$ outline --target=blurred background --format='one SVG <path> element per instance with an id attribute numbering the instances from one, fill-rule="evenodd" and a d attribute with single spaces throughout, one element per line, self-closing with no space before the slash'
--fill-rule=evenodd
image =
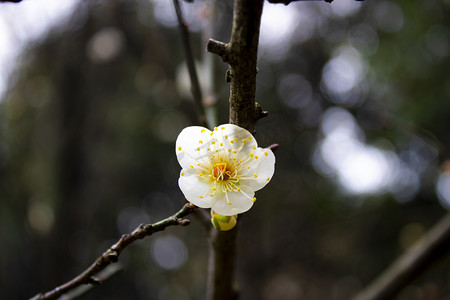
<path id="1" fill-rule="evenodd" d="M 261 29 L 257 82 L 257 100 L 270 115 L 258 123 L 256 136 L 261 147 L 278 142 L 276 173 L 269 186 L 258 192 L 256 205 L 241 218 L 236 272 L 242 299 L 350 299 L 450 210 L 450 38 L 449 21 L 450 1 L 366 1 L 336 0 L 331 5 L 322 1 L 281 4 L 265 4 Z M 173 2 L 165 0 L 54 1 L 25 0 L 18 4 L 0 4 L 0 299 L 25 299 L 53 288 L 80 273 L 123 234 L 132 231 L 138 224 L 155 222 L 178 211 L 184 202 L 177 183 L 180 168 L 175 158 L 174 141 L 184 127 L 197 124 Z M 119 260 L 124 269 L 82 299 L 204 299 L 207 262 L 207 232 L 193 215 L 190 227 L 173 227 L 128 247 Z M 227 123 L 229 86 L 225 81 L 226 66 L 220 58 L 204 51 L 207 38 L 229 42 L 232 13 L 232 0 L 196 0 L 192 3 L 180 2 L 189 30 L 208 113 L 218 124 Z M 450 299 L 450 257 L 445 258 L 421 275 L 398 295 L 397 299 Z"/>

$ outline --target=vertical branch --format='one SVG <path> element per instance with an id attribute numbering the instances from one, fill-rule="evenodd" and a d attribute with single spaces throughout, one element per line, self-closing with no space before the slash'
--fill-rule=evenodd
<path id="1" fill-rule="evenodd" d="M 203 98 L 197 74 L 194 60 L 191 48 L 189 36 L 189 31 L 184 21 L 181 10 L 178 0 L 173 0 L 174 5 L 179 25 L 180 31 L 183 47 L 185 54 L 187 67 L 189 74 L 191 82 L 191 89 L 198 114 L 198 119 L 202 125 L 206 125 L 205 110 L 203 104 Z"/>
<path id="2" fill-rule="evenodd" d="M 235 124 L 246 129 L 251 132 L 254 132 L 255 125 L 259 118 L 265 115 L 255 105 L 256 77 L 257 68 L 256 67 L 258 43 L 259 39 L 259 30 L 263 5 L 263 0 L 236 0 L 234 10 L 232 35 L 230 43 L 226 44 L 212 39 L 209 40 L 206 47 L 207 51 L 221 56 L 223 60 L 231 66 L 227 77 L 230 82 L 230 96 L 229 100 L 230 108 L 230 123 Z"/>
<path id="3" fill-rule="evenodd" d="M 210 39 L 207 44 L 207 51 L 221 56 L 230 66 L 229 74 L 230 88 L 229 103 L 230 107 L 229 118 L 230 122 L 253 132 L 259 115 L 255 103 L 256 77 L 256 66 L 260 24 L 263 6 L 263 0 L 235 0 L 234 8 L 232 34 L 230 43 L 226 44 Z M 228 232 L 217 231 L 213 228 L 210 235 L 210 253 L 208 275 L 207 300 L 228 300 L 237 298 L 237 293 L 233 289 L 233 279 L 235 255 L 235 248 L 238 226 Z"/>
<path id="4" fill-rule="evenodd" d="M 214 228 L 210 229 L 208 273 L 207 284 L 207 293 L 206 300 L 233 300 L 238 298 L 238 293 L 233 287 L 233 281 L 236 245 L 236 241 L 238 230 L 238 226 L 230 231 L 219 231 Z"/>
<path id="5" fill-rule="evenodd" d="M 232 32 L 228 56 L 230 67 L 231 82 L 229 104 L 230 102 L 230 122 L 246 129 L 251 132 L 254 132 L 254 128 L 257 121 L 257 116 L 255 104 L 257 55 L 259 36 L 259 31 L 263 5 L 263 0 L 235 0 Z"/>

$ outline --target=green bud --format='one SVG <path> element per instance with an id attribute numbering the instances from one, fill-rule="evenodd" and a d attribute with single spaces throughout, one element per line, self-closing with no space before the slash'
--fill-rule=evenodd
<path id="1" fill-rule="evenodd" d="M 225 216 L 215 213 L 212 209 L 211 211 L 211 221 L 213 225 L 217 230 L 224 231 L 228 231 L 232 229 L 236 226 L 237 222 L 237 215 L 229 216 Z"/>

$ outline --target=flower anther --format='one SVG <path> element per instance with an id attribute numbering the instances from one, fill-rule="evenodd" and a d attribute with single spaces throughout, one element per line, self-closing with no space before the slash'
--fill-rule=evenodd
<path id="1" fill-rule="evenodd" d="M 181 190 L 188 201 L 199 207 L 206 208 L 211 208 L 218 214 L 225 216 L 231 216 L 245 212 L 251 208 L 256 199 L 254 196 L 255 192 L 263 188 L 272 178 L 274 172 L 275 156 L 269 148 L 259 148 L 255 139 L 247 130 L 232 124 L 226 124 L 216 127 L 213 131 L 197 126 L 193 126 L 183 129 L 176 140 L 176 152 L 178 161 L 182 168 L 178 182 Z"/>

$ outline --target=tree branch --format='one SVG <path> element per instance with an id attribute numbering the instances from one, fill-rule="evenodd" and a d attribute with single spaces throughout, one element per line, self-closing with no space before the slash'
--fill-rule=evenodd
<path id="1" fill-rule="evenodd" d="M 182 218 L 195 211 L 196 207 L 192 203 L 188 203 L 183 206 L 183 208 L 173 215 L 154 224 L 142 224 L 139 226 L 131 233 L 123 235 L 120 239 L 100 256 L 96 259 L 94 263 L 82 273 L 68 282 L 45 293 L 41 293 L 30 299 L 32 300 L 55 299 L 62 295 L 84 284 L 90 284 L 95 285 L 102 282 L 93 277 L 103 270 L 109 265 L 118 261 L 120 253 L 129 245 L 138 239 L 142 239 L 153 234 L 153 233 L 161 231 L 168 227 L 177 225 L 186 226 L 190 224 L 189 220 Z"/>
<path id="2" fill-rule="evenodd" d="M 181 10 L 178 0 L 173 0 L 174 5 L 178 21 L 183 47 L 184 53 L 185 51 L 186 62 L 191 82 L 191 89 L 198 114 L 198 118 L 201 124 L 204 126 L 206 125 L 206 121 L 205 110 L 203 104 L 203 98 L 201 89 L 196 70 L 195 63 L 192 52 L 190 42 L 189 35 L 189 31 L 187 26 L 184 21 Z"/>
<path id="3" fill-rule="evenodd" d="M 234 6 L 231 42 L 227 44 L 210 39 L 207 44 L 207 51 L 220 56 L 230 65 L 229 75 L 230 87 L 229 103 L 230 107 L 229 118 L 230 123 L 235 124 L 248 130 L 254 132 L 256 122 L 260 117 L 260 110 L 257 109 L 255 99 L 257 63 L 257 55 L 260 25 L 263 6 L 263 0 L 235 0 Z M 235 255 L 235 248 L 238 226 L 232 230 L 224 232 L 211 229 L 210 236 L 210 253 L 208 273 L 207 300 L 228 300 L 237 298 L 237 292 L 233 290 L 233 279 Z"/>
<path id="4" fill-rule="evenodd" d="M 230 123 L 238 125 L 254 133 L 254 128 L 256 123 L 262 116 L 259 110 L 256 106 L 255 99 L 257 64 L 256 66 L 260 23 L 263 4 L 263 0 L 236 0 L 235 2 L 231 40 L 229 44 L 224 43 L 211 39 L 207 43 L 206 50 L 222 57 L 223 61 L 230 65 L 230 70 L 228 76 L 231 83 L 229 103 L 230 103 Z"/>
<path id="5" fill-rule="evenodd" d="M 405 253 L 401 256 L 388 268 L 371 284 L 352 299 L 354 300 L 372 300 L 393 299 L 398 292 L 414 279 L 423 271 L 434 262 L 443 257 L 450 249 L 450 213 L 448 213 L 433 227 L 428 231 L 426 235 L 417 242 Z"/>
<path id="6" fill-rule="evenodd" d="M 229 52 L 229 44 L 226 44 L 222 42 L 213 39 L 209 39 L 206 46 L 206 50 L 211 53 L 215 54 L 222 57 L 223 61 L 228 63 L 229 61 L 227 55 Z"/>
<path id="7" fill-rule="evenodd" d="M 214 227 L 210 229 L 209 244 L 209 254 L 207 286 L 207 291 L 206 300 L 234 300 L 238 298 L 238 292 L 233 287 L 234 264 L 235 262 L 236 242 L 239 224 L 239 223 L 231 231 L 217 231 Z"/>

